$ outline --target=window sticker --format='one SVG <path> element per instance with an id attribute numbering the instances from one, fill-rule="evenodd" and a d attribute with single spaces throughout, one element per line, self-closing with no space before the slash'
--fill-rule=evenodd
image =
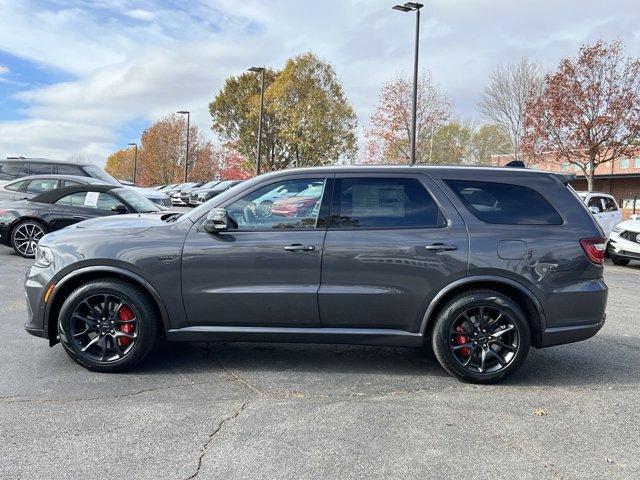
<path id="1" fill-rule="evenodd" d="M 97 207 L 99 192 L 87 192 L 86 195 L 84 205 L 86 207 Z"/>

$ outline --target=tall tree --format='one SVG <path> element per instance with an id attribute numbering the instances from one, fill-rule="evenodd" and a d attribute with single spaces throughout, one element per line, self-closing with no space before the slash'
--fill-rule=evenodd
<path id="1" fill-rule="evenodd" d="M 408 163 L 410 158 L 412 82 L 404 76 L 400 76 L 383 85 L 379 94 L 378 104 L 370 119 L 370 127 L 364 132 L 367 141 L 363 159 L 364 163 Z M 435 86 L 428 71 L 421 75 L 418 83 L 416 135 L 417 139 L 416 163 L 429 163 L 432 159 L 432 142 L 435 132 L 447 121 L 451 114 L 450 100 Z"/>
<path id="2" fill-rule="evenodd" d="M 455 165 L 456 164 L 472 164 L 474 128 L 472 123 L 468 121 L 454 121 L 439 127 L 434 134 L 432 157 L 430 163 Z"/>
<path id="3" fill-rule="evenodd" d="M 346 98 L 332 66 L 311 53 L 307 53 L 288 60 L 282 71 L 265 70 L 265 101 L 262 146 L 263 171 L 276 170 L 293 166 L 318 165 L 335 162 L 339 159 L 353 156 L 356 148 L 355 132 L 356 116 Z M 256 156 L 260 93 L 259 77 L 252 73 L 244 73 L 238 76 L 229 77 L 209 106 L 213 123 L 212 128 L 226 144 L 252 162 Z"/>
<path id="4" fill-rule="evenodd" d="M 540 65 L 523 57 L 518 63 L 507 63 L 499 66 L 489 75 L 489 83 L 483 92 L 477 105 L 479 110 L 486 121 L 499 125 L 508 135 L 511 147 L 511 151 L 517 159 L 522 159 L 521 139 L 524 131 L 523 125 L 525 109 L 528 99 L 537 97 L 542 89 L 543 77 Z"/>
<path id="5" fill-rule="evenodd" d="M 528 102 L 526 111 L 524 145 L 529 155 L 534 158 L 544 154 L 559 162 L 566 162 L 578 166 L 587 179 L 589 191 L 593 191 L 593 177 L 598 166 L 624 156 L 637 147 L 635 143 L 640 139 L 640 59 L 624 57 L 621 42 L 608 43 L 599 41 L 593 44 L 582 46 L 576 58 L 563 59 L 556 71 L 546 76 L 542 95 Z"/>
<path id="6" fill-rule="evenodd" d="M 491 156 L 506 154 L 511 152 L 511 143 L 508 135 L 500 125 L 494 124 L 483 124 L 474 133 L 472 141 L 472 156 L 474 164 L 487 165 L 491 164 Z"/>
<path id="7" fill-rule="evenodd" d="M 335 163 L 342 159 L 353 160 L 356 150 L 356 141 L 355 130 L 357 119 L 353 109 L 346 99 L 344 92 L 333 67 L 328 63 L 321 60 L 311 53 L 306 53 L 288 60 L 284 67 L 267 91 L 267 104 L 266 109 L 278 123 L 278 135 L 282 142 L 282 152 L 281 159 L 286 165 L 301 166 L 315 166 Z"/>

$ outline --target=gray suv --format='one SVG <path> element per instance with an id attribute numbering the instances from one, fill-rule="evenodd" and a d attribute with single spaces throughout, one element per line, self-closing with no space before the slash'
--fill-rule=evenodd
<path id="1" fill-rule="evenodd" d="M 588 339 L 604 325 L 607 288 L 603 279 L 604 238 L 593 217 L 567 183 L 569 176 L 520 168 L 416 167 L 339 167 L 289 170 L 262 175 L 228 190 L 188 213 L 163 216 L 127 215 L 90 220 L 43 237 L 25 281 L 30 317 L 25 327 L 29 333 L 48 339 L 51 346 L 60 341 L 68 355 L 85 368 L 103 372 L 122 371 L 135 365 L 149 353 L 160 336 L 170 341 L 244 341 L 341 343 L 419 347 L 429 343 L 446 371 L 466 381 L 488 383 L 505 377 L 521 367 L 531 346 L 540 348 Z M 256 200 L 275 191 L 298 192 L 273 198 L 268 215 L 256 207 Z"/>

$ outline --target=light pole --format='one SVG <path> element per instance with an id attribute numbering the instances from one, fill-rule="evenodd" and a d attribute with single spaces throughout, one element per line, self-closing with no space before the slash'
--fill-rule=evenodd
<path id="1" fill-rule="evenodd" d="M 133 177 L 132 181 L 135 186 L 136 181 L 137 165 L 138 146 L 137 143 L 128 143 L 129 146 L 134 146 L 135 148 L 134 164 L 133 173 Z"/>
<path id="2" fill-rule="evenodd" d="M 409 12 L 416 11 L 416 17 L 415 45 L 414 60 L 413 90 L 412 101 L 411 128 L 411 138 L 410 161 L 411 165 L 415 164 L 416 158 L 416 148 L 417 140 L 416 136 L 417 126 L 417 95 L 418 73 L 419 43 L 420 19 L 420 10 L 423 6 L 423 4 L 412 2 L 408 2 L 402 5 L 396 5 L 391 8 L 403 12 Z"/>
<path id="3" fill-rule="evenodd" d="M 265 67 L 252 67 L 247 70 L 249 71 L 261 74 L 260 104 L 259 120 L 258 127 L 257 153 L 256 166 L 256 175 L 260 175 L 261 157 L 262 127 L 263 121 L 264 96 L 265 74 Z"/>
<path id="4" fill-rule="evenodd" d="M 184 171 L 184 182 L 187 183 L 188 171 L 189 146 L 190 119 L 190 112 L 188 111 L 182 110 L 175 113 L 187 115 L 187 124 L 186 147 L 186 153 Z"/>

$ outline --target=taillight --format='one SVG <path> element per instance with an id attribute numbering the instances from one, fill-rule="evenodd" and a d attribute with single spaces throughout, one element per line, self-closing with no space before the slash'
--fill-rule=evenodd
<path id="1" fill-rule="evenodd" d="M 580 239 L 580 244 L 584 251 L 587 256 L 591 262 L 597 265 L 601 265 L 604 263 L 606 246 L 606 239 L 601 237 L 595 237 L 593 238 L 588 238 Z"/>

